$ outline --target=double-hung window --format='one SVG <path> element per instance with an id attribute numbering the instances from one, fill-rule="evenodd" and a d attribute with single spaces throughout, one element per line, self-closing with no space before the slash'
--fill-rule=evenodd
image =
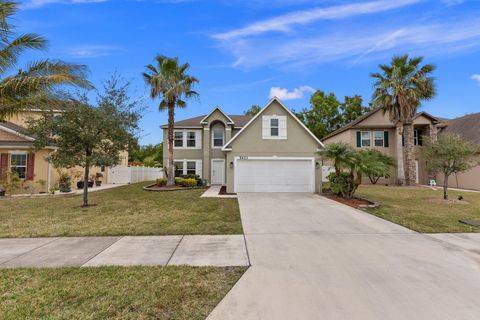
<path id="1" fill-rule="evenodd" d="M 174 134 L 174 147 L 177 147 L 182 148 L 183 146 L 183 132 L 181 131 L 175 131 Z"/>
<path id="2" fill-rule="evenodd" d="M 219 148 L 223 147 L 224 143 L 224 132 L 223 127 L 215 127 L 217 128 L 213 128 L 213 147 L 218 148 Z"/>
<path id="3" fill-rule="evenodd" d="M 385 135 L 384 131 L 374 131 L 374 146 L 377 147 L 384 147 L 385 145 Z"/>
<path id="4" fill-rule="evenodd" d="M 187 147 L 190 148 L 195 148 L 196 146 L 196 133 L 194 132 L 187 132 Z"/>
<path id="5" fill-rule="evenodd" d="M 189 175 L 195 175 L 196 173 L 196 161 L 187 161 L 186 164 L 186 174 Z"/>
<path id="6" fill-rule="evenodd" d="M 26 178 L 27 164 L 27 155 L 25 154 L 12 154 L 11 153 L 10 162 L 11 171 L 17 174 L 18 174 L 19 178 L 24 179 Z"/>
<path id="7" fill-rule="evenodd" d="M 371 132 L 369 131 L 362 131 L 361 134 L 361 147 L 370 147 L 371 145 Z"/>
<path id="8" fill-rule="evenodd" d="M 184 162 L 182 161 L 176 161 L 174 162 L 175 170 L 175 177 L 179 177 L 183 175 L 183 171 L 184 165 L 183 167 Z"/>
<path id="9" fill-rule="evenodd" d="M 271 118 L 270 121 L 270 136 L 273 137 L 278 137 L 279 135 L 279 119 L 277 118 Z"/>
<path id="10" fill-rule="evenodd" d="M 418 129 L 417 129 L 415 130 L 414 131 L 414 145 L 417 146 L 422 146 L 423 144 L 423 134 L 422 130 Z"/>

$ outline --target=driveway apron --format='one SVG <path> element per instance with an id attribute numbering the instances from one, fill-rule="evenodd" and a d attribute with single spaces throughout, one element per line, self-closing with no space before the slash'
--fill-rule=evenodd
<path id="1" fill-rule="evenodd" d="M 213 311 L 208 319 L 212 320 L 239 319 L 303 319 L 480 319 L 480 256 L 455 246 L 415 232 L 371 215 L 314 194 L 292 193 L 239 193 L 240 208 L 250 260 L 252 265 L 230 292 Z"/>

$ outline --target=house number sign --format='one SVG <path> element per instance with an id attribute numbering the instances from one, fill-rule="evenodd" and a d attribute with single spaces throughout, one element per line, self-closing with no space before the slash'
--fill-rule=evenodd
<path id="1" fill-rule="evenodd" d="M 242 160 L 248 160 L 248 156 L 240 156 L 239 159 Z"/>

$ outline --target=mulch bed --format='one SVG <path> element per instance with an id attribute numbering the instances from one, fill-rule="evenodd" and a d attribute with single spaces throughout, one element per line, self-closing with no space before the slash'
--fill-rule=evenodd
<path id="1" fill-rule="evenodd" d="M 219 195 L 236 195 L 236 193 L 227 193 L 226 188 L 226 186 L 222 186 L 219 192 Z"/>
<path id="2" fill-rule="evenodd" d="M 157 184 L 153 184 L 145 187 L 142 189 L 149 191 L 161 192 L 172 191 L 185 190 L 194 189 L 191 187 L 173 186 L 158 186 Z"/>
<path id="3" fill-rule="evenodd" d="M 326 193 L 328 194 L 321 194 L 328 198 L 357 209 L 360 208 L 372 207 L 377 206 L 376 204 L 364 199 L 359 198 L 347 199 L 346 199 L 342 197 L 331 193 Z"/>

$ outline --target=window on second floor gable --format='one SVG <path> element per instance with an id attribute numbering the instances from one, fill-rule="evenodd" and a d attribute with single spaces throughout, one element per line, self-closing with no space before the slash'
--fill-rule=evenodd
<path id="1" fill-rule="evenodd" d="M 219 148 L 224 146 L 224 132 L 223 128 L 218 127 L 213 129 L 213 147 Z"/>
<path id="2" fill-rule="evenodd" d="M 262 117 L 262 139 L 287 139 L 287 116 L 279 115 L 267 115 Z"/>
<path id="3" fill-rule="evenodd" d="M 270 121 L 270 136 L 273 137 L 278 137 L 279 135 L 279 119 L 277 118 L 271 118 Z"/>
<path id="4" fill-rule="evenodd" d="M 362 131 L 361 134 L 361 147 L 370 147 L 371 145 L 371 132 L 369 131 Z"/>

